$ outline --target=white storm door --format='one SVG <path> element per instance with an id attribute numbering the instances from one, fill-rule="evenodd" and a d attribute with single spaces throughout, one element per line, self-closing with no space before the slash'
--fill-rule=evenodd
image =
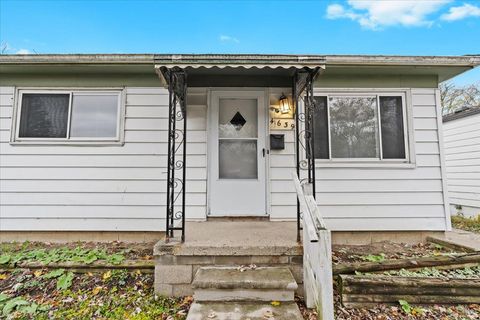
<path id="1" fill-rule="evenodd" d="M 265 106 L 265 91 L 243 91 L 239 92 L 231 91 L 213 91 L 211 97 L 209 129 L 209 212 L 211 216 L 257 216 L 266 214 L 266 157 L 265 140 L 266 135 Z"/>

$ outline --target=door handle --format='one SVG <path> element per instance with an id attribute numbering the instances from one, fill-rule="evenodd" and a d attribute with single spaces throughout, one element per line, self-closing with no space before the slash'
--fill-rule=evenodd
<path id="1" fill-rule="evenodd" d="M 266 152 L 265 148 L 262 148 L 262 155 L 265 159 L 265 150 Z"/>

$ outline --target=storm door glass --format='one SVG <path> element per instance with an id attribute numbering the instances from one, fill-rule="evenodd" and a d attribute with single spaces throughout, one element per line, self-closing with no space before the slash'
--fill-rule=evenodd
<path id="1" fill-rule="evenodd" d="M 219 127 L 218 132 L 219 154 L 219 179 L 258 179 L 258 168 L 257 164 L 258 158 L 257 146 L 258 142 L 258 124 L 257 103 L 257 99 L 219 99 Z"/>

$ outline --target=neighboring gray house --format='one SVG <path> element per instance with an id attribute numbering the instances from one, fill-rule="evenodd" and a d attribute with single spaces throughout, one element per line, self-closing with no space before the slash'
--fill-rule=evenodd
<path id="1" fill-rule="evenodd" d="M 453 113 L 443 116 L 445 155 L 446 163 L 449 198 L 452 214 L 462 213 L 467 216 L 474 216 L 480 214 L 480 107 L 475 107 L 463 108 Z"/>
<path id="2" fill-rule="evenodd" d="M 316 182 L 316 200 L 329 228 L 334 232 L 334 241 L 352 232 L 370 232 L 443 231 L 451 229 L 441 129 L 442 119 L 438 84 L 478 65 L 477 57 L 287 55 L 5 55 L 0 55 L 0 239 L 25 239 L 49 232 L 45 237 L 63 237 L 72 239 L 88 233 L 88 239 L 112 236 L 112 231 L 140 241 L 168 230 L 170 235 L 183 230 L 184 220 L 205 221 L 208 217 L 265 216 L 271 221 L 297 221 L 297 200 L 291 174 L 298 166 L 300 175 Z M 314 145 L 310 152 L 304 151 L 304 128 L 313 125 Z M 467 173 L 462 166 L 451 178 L 474 179 L 479 172 Z M 477 115 L 450 122 L 466 121 L 473 134 Z M 303 114 L 314 101 L 312 120 Z M 447 121 L 447 141 L 458 129 L 450 129 Z M 451 189 L 453 202 L 462 190 Z M 456 158 L 447 150 L 449 163 Z M 479 204 L 478 195 L 468 203 Z M 467 148 L 480 151 L 479 144 Z M 314 153 L 315 160 L 305 155 Z"/>

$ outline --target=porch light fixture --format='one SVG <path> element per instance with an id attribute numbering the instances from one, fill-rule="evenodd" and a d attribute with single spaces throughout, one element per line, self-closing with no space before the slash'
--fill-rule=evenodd
<path id="1" fill-rule="evenodd" d="M 282 114 L 286 114 L 291 112 L 291 107 L 288 98 L 282 93 L 281 97 L 279 99 L 279 107 L 280 111 Z"/>

